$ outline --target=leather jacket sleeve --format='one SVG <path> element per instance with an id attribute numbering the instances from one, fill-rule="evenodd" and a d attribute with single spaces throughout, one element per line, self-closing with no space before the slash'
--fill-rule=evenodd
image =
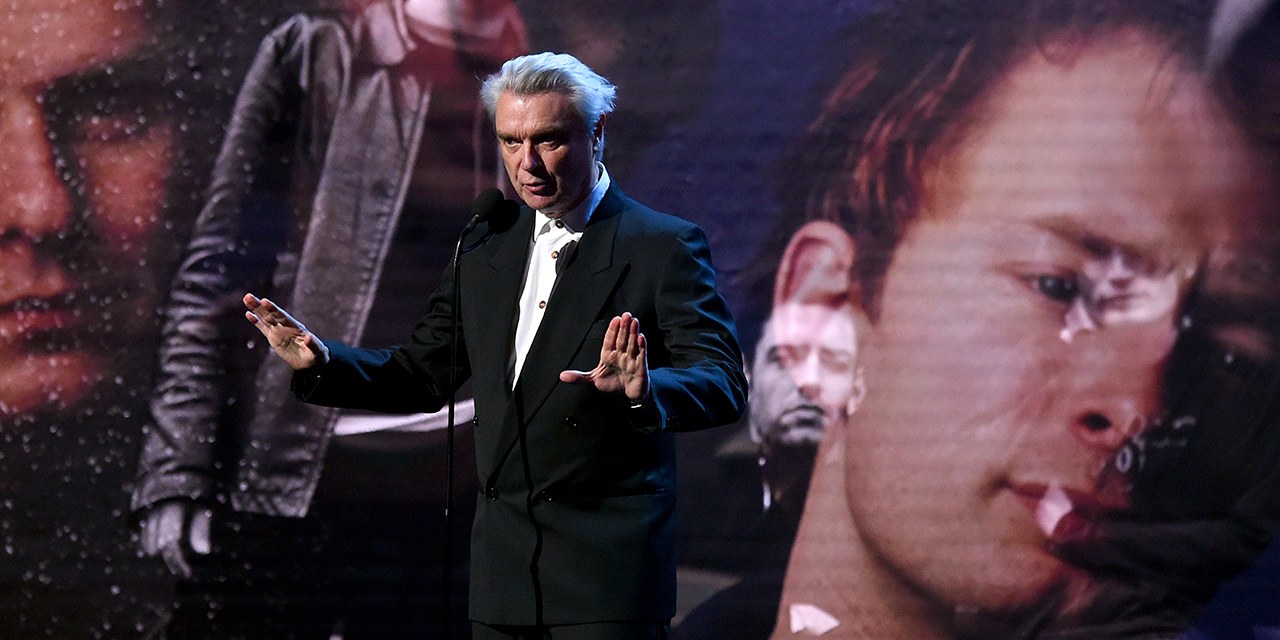
<path id="1" fill-rule="evenodd" d="M 252 382 L 253 372 L 266 350 L 253 344 L 256 332 L 240 331 L 243 311 L 240 299 L 245 291 L 284 291 L 297 266 L 289 251 L 291 231 L 303 226 L 290 211 L 291 203 L 305 202 L 309 151 L 326 147 L 320 135 L 329 116 L 320 105 L 333 104 L 318 93 L 317 72 L 304 66 L 314 55 L 312 39 L 318 20 L 297 15 L 270 33 L 261 43 L 239 93 L 202 208 L 185 249 L 164 308 L 158 367 L 150 400 L 151 421 L 145 433 L 132 506 L 141 511 L 162 500 L 177 498 L 211 500 L 216 495 L 220 476 L 232 470 L 220 468 L 217 452 L 235 445 L 234 431 L 247 421 L 236 412 L 248 410 L 249 398 L 236 398 L 236 381 Z"/>

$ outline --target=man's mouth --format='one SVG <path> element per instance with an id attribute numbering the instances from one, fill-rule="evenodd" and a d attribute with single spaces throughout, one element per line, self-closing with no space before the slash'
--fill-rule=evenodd
<path id="1" fill-rule="evenodd" d="M 539 183 L 527 183 L 523 186 L 524 190 L 535 195 L 544 196 L 550 195 L 555 191 L 551 183 L 543 182 Z"/>
<path id="2" fill-rule="evenodd" d="M 0 342 L 11 343 L 22 342 L 34 347 L 42 337 L 47 338 L 48 344 L 41 348 L 49 350 L 57 350 L 59 345 L 65 344 L 67 340 L 56 336 L 69 333 L 80 324 L 82 315 L 74 307 L 71 294 L 53 298 L 21 298 L 7 304 L 0 305 Z"/>
<path id="3" fill-rule="evenodd" d="M 1056 481 L 1045 483 L 1014 483 L 1009 485 L 1009 489 L 1032 515 L 1040 531 L 1048 538 L 1052 539 L 1057 531 L 1065 525 L 1072 527 L 1086 526 L 1107 514 L 1127 507 L 1127 500 L 1112 496 L 1105 496 L 1096 492 L 1067 487 Z"/>
<path id="4" fill-rule="evenodd" d="M 824 420 L 824 411 L 816 405 L 806 403 L 791 407 L 784 411 L 779 418 L 778 423 L 789 428 L 799 428 L 822 427 Z"/>

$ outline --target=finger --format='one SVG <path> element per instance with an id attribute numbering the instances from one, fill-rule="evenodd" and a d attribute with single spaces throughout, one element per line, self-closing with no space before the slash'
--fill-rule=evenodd
<path id="1" fill-rule="evenodd" d="M 272 301 L 268 299 L 263 299 L 263 308 L 267 310 L 272 320 L 283 325 L 296 325 L 296 322 L 289 313 Z"/>
<path id="2" fill-rule="evenodd" d="M 264 303 L 268 304 L 272 312 L 272 318 L 280 325 L 288 328 L 295 329 L 306 334 L 307 330 L 304 324 L 296 319 L 285 310 L 269 300 L 264 300 Z"/>
<path id="3" fill-rule="evenodd" d="M 162 556 L 170 571 L 175 575 L 185 579 L 191 577 L 192 573 L 191 567 L 181 549 L 180 545 L 176 543 L 166 545 L 162 550 Z"/>
<path id="4" fill-rule="evenodd" d="M 643 333 L 637 333 L 637 350 L 635 363 L 635 376 L 638 380 L 638 394 L 633 400 L 643 399 L 648 397 L 650 392 L 648 379 L 647 358 L 647 340 Z"/>
<path id="5" fill-rule="evenodd" d="M 158 549 L 156 515 L 153 513 L 144 518 L 141 524 L 141 530 L 140 535 L 142 548 L 145 556 L 152 557 L 157 556 Z"/>
<path id="6" fill-rule="evenodd" d="M 188 537 L 190 547 L 196 554 L 207 555 L 211 550 L 211 528 L 212 512 L 208 509 L 199 509 L 193 515 L 189 526 Z"/>
<path id="7" fill-rule="evenodd" d="M 263 313 L 261 316 L 270 321 L 271 324 L 280 324 L 284 319 L 284 315 L 276 304 L 267 298 L 262 298 L 260 308 Z"/>
<path id="8" fill-rule="evenodd" d="M 624 354 L 629 353 L 634 340 L 634 336 L 639 322 L 628 312 L 624 312 L 620 318 L 621 324 L 618 342 L 615 347 L 617 351 Z"/>
<path id="9" fill-rule="evenodd" d="M 246 305 L 248 309 L 246 316 L 253 315 L 251 321 L 259 325 L 259 328 L 265 331 L 275 324 L 272 320 L 269 310 L 265 303 L 265 300 L 257 300 L 256 304 L 252 306 Z"/>
<path id="10" fill-rule="evenodd" d="M 291 328 L 295 326 L 292 318 L 281 308 L 267 298 L 262 298 L 260 307 L 255 312 L 268 325 L 275 327 L 280 327 Z"/>
<path id="11" fill-rule="evenodd" d="M 626 346 L 626 353 L 633 356 L 637 353 L 638 336 L 640 335 L 639 328 L 639 322 L 637 318 L 632 317 L 629 323 L 628 338 Z"/>
<path id="12" fill-rule="evenodd" d="M 606 331 L 602 344 L 601 354 L 602 358 L 612 351 L 616 349 L 615 345 L 622 323 L 620 317 L 615 316 L 610 322 Z"/>
<path id="13" fill-rule="evenodd" d="M 631 329 L 631 320 L 625 312 L 619 319 L 619 330 L 617 333 L 617 339 L 613 347 L 614 351 L 626 353 L 625 352 L 630 337 Z"/>
<path id="14" fill-rule="evenodd" d="M 246 293 L 242 299 L 245 306 L 250 310 L 256 309 L 261 303 L 260 299 L 251 293 Z"/>

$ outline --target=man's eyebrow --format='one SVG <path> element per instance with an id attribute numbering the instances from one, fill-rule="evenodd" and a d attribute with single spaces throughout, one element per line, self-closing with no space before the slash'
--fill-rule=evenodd
<path id="1" fill-rule="evenodd" d="M 1123 255 L 1136 258 L 1145 263 L 1156 265 L 1167 264 L 1172 258 L 1169 244 L 1146 243 L 1127 241 L 1102 233 L 1091 227 L 1080 224 L 1076 216 L 1068 215 L 1057 215 L 1027 223 L 1030 227 L 1044 231 L 1094 257 L 1101 258 L 1110 256 L 1118 251 Z"/>
<path id="2" fill-rule="evenodd" d="M 144 93 L 153 93 L 169 84 L 170 63 L 153 44 L 120 58 L 108 60 L 56 79 L 50 89 L 65 97 L 78 89 L 90 93 L 107 90 L 117 93 L 140 91 Z"/>
<path id="3" fill-rule="evenodd" d="M 527 138 L 535 140 L 558 136 L 566 135 L 570 130 L 560 125 L 549 125 L 549 126 L 529 131 L 523 132 L 523 136 L 513 132 L 494 131 L 499 139 L 518 139 Z"/>

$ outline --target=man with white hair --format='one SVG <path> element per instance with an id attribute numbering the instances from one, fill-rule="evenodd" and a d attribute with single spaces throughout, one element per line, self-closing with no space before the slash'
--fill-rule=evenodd
<path id="1" fill-rule="evenodd" d="M 460 321 L 457 385 L 469 379 L 476 403 L 476 464 L 481 488 L 473 530 L 470 605 L 474 639 L 628 640 L 665 638 L 675 607 L 675 460 L 672 433 L 724 424 L 739 420 L 746 400 L 746 384 L 732 318 L 718 291 L 705 233 L 693 224 L 649 209 L 625 196 L 602 165 L 605 121 L 614 104 L 615 87 L 570 55 L 545 53 L 511 59 L 483 84 L 481 96 L 494 124 L 507 176 L 524 205 L 514 223 L 482 222 L 463 242 L 481 244 L 459 260 L 461 299 L 455 310 L 450 276 L 432 296 L 430 310 L 408 339 L 390 350 L 359 349 L 322 340 L 274 303 L 246 294 L 247 315 L 294 372 L 293 392 L 309 403 L 390 412 L 437 410 L 451 395 L 450 318 L 456 310 Z"/>

